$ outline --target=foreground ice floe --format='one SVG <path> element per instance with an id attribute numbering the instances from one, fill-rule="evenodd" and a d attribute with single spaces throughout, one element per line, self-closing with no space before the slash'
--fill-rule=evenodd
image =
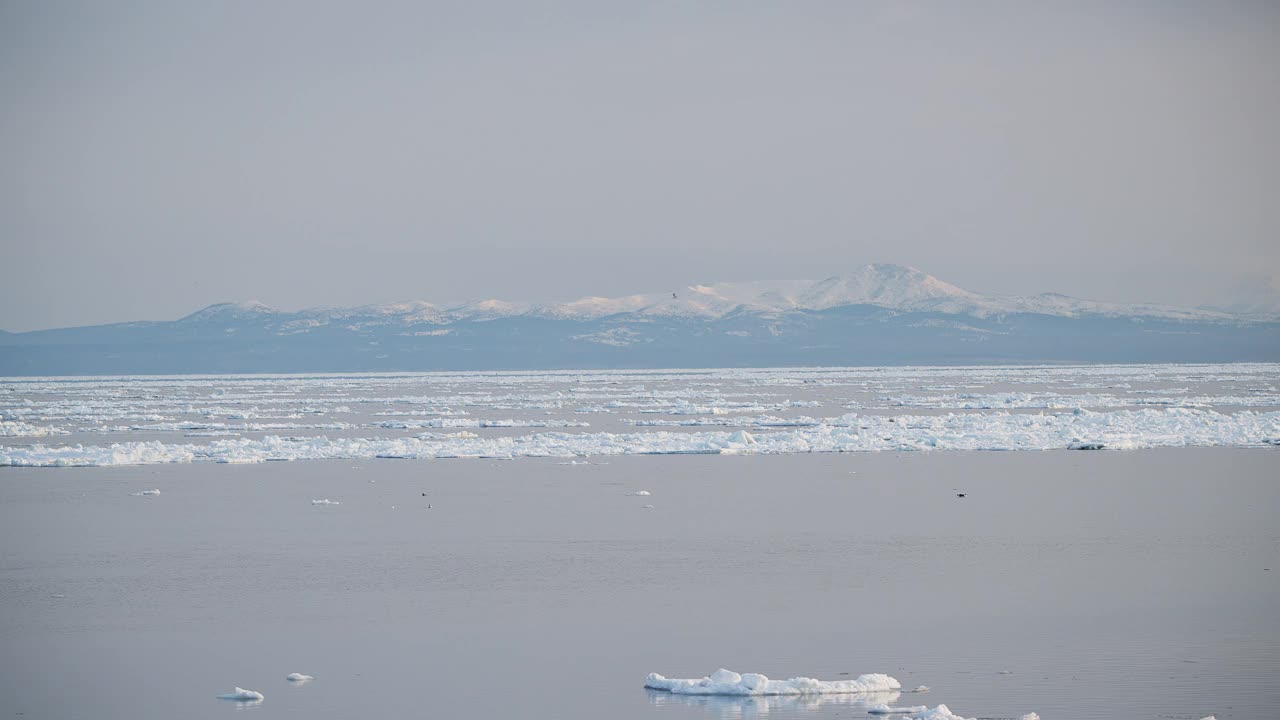
<path id="1" fill-rule="evenodd" d="M 924 710 L 911 715 L 912 720 L 977 720 L 974 718 L 968 718 L 954 713 L 944 704 L 940 704 L 931 709 L 925 708 Z M 1041 720 L 1037 713 L 1032 712 L 1020 716 L 1019 720 Z"/>
<path id="2" fill-rule="evenodd" d="M 728 432 L 548 433 L 492 437 L 401 437 L 389 438 L 267 437 L 216 440 L 207 444 L 170 444 L 154 440 L 106 445 L 50 445 L 0 446 L 0 466 L 94 466 L 200 462 L 253 463 L 274 460 L 402 458 L 519 457 L 576 457 L 636 454 L 761 454 L 935 450 L 1047 450 L 1096 445 L 1110 449 L 1198 446 L 1260 447 L 1280 443 L 1280 412 L 1243 411 L 1230 413 L 1190 409 L 1143 409 L 1099 413 L 1082 410 L 1056 414 L 982 413 L 906 416 L 847 415 L 826 420 L 820 425 L 752 435 L 743 431 Z"/>
<path id="3" fill-rule="evenodd" d="M 945 704 L 940 704 L 932 708 L 916 713 L 911 716 L 914 720 L 974 720 L 954 714 L 950 710 Z"/>
<path id="4" fill-rule="evenodd" d="M 744 720 L 775 717 L 795 718 L 819 714 L 823 717 L 862 715 L 869 706 L 896 702 L 900 696 L 898 691 L 889 691 L 868 693 L 728 696 L 724 695 L 686 695 L 648 689 L 646 693 L 649 704 L 658 707 L 698 709 L 698 717 L 713 718 L 720 720 Z"/>
<path id="5" fill-rule="evenodd" d="M 888 675 L 876 673 L 860 675 L 857 679 L 841 681 L 824 681 L 806 677 L 798 677 L 787 680 L 771 680 L 763 675 L 755 673 L 740 674 L 726 669 L 720 669 L 706 677 L 693 679 L 667 678 L 661 674 L 651 673 L 646 679 L 644 687 L 680 696 L 730 697 L 749 698 L 773 696 L 800 696 L 855 695 L 865 699 L 866 712 L 875 715 L 909 715 L 914 720 L 974 720 L 954 713 L 943 703 L 930 709 L 926 706 L 895 707 L 889 704 L 898 699 L 901 686 L 898 680 Z M 1021 716 L 1020 720 L 1041 720 L 1035 712 Z"/>
<path id="6" fill-rule="evenodd" d="M 232 693 L 218 695 L 218 699 L 241 701 L 261 701 L 265 698 L 262 693 L 256 691 L 243 689 L 237 686 Z"/>
<path id="7" fill-rule="evenodd" d="M 897 680 L 885 674 L 864 674 L 853 680 L 839 681 L 823 681 L 812 678 L 798 677 L 787 680 L 771 680 L 765 676 L 757 673 L 740 674 L 726 669 L 720 669 L 708 676 L 698 679 L 683 679 L 669 678 L 653 672 L 645 680 L 645 687 L 677 694 L 694 695 L 725 695 L 738 696 L 864 693 L 897 690 L 902 687 Z"/>
<path id="8" fill-rule="evenodd" d="M 866 709 L 869 714 L 879 715 L 898 714 L 920 713 L 928 710 L 927 706 L 893 707 L 887 704 L 879 704 Z"/>

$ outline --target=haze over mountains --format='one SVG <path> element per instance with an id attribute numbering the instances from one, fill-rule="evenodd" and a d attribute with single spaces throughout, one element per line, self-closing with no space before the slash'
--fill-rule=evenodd
<path id="1" fill-rule="evenodd" d="M 344 308 L 314 308 L 289 313 L 254 302 L 216 304 L 176 321 L 127 323 L 18 333 L 0 333 L 0 375 L 135 373 L 390 371 L 458 369 L 499 369 L 1070 362 L 1237 361 L 1280 360 L 1280 295 L 1262 293 L 1233 308 L 1213 309 L 1094 302 L 1051 293 L 1022 297 L 988 295 L 967 291 L 911 267 L 875 263 L 819 281 L 735 282 L 614 298 L 590 297 L 566 303 L 539 305 L 493 299 L 444 306 L 422 301 Z"/>

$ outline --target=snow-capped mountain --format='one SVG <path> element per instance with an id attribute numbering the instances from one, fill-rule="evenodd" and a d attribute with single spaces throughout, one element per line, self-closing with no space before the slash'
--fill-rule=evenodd
<path id="1" fill-rule="evenodd" d="M 985 295 L 965 290 L 914 268 L 890 264 L 871 264 L 820 281 L 726 282 L 710 285 L 692 285 L 674 291 L 616 297 L 587 297 L 565 303 L 541 305 L 488 299 L 452 306 L 440 306 L 422 301 L 344 308 L 317 308 L 294 312 L 278 311 L 255 301 L 214 305 L 187 316 L 181 322 L 240 321 L 274 318 L 296 329 L 336 323 L 413 325 L 423 323 L 447 325 L 455 322 L 482 321 L 525 315 L 552 319 L 585 321 L 629 314 L 645 317 L 720 319 L 734 313 L 777 313 L 800 310 L 819 311 L 862 304 L 901 312 L 930 312 L 986 318 L 1003 314 L 1030 313 L 1066 317 L 1086 315 L 1156 317 L 1173 319 L 1232 320 L 1232 313 L 1210 309 L 1187 309 L 1155 305 L 1128 305 L 1088 301 L 1050 292 L 1028 297 Z"/>
<path id="2" fill-rule="evenodd" d="M 726 282 L 620 297 L 589 297 L 569 302 L 538 305 L 494 299 L 440 305 L 425 301 L 285 312 L 257 302 L 217 304 L 171 322 L 142 322 L 0 335 L 0 374 L 262 372 L 598 367 L 680 367 L 717 366 L 1280 360 L 1280 314 L 1267 312 L 1264 302 L 1251 302 L 1245 314 L 1223 309 L 1195 309 L 1096 302 L 1050 293 L 1024 297 L 981 294 L 965 290 L 914 268 L 876 263 L 818 281 Z"/>
<path id="3" fill-rule="evenodd" d="M 1230 298 L 1211 309 L 1234 315 L 1255 318 L 1269 318 L 1280 317 L 1280 285 L 1272 279 L 1258 281 L 1240 288 Z"/>

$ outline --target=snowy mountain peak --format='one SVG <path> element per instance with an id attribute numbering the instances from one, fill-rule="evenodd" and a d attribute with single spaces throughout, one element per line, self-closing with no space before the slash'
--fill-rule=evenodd
<path id="1" fill-rule="evenodd" d="M 912 267 L 890 264 L 870 264 L 850 272 L 830 277 L 815 284 L 797 299 L 801 307 L 817 310 L 852 304 L 871 304 L 911 310 L 922 302 L 943 299 L 975 300 L 977 296 Z"/>
<path id="2" fill-rule="evenodd" d="M 715 320 L 735 313 L 776 314 L 794 311 L 819 312 L 846 306 L 870 305 L 901 313 L 939 313 L 983 318 L 1014 314 L 1036 314 L 1063 317 L 1099 316 L 1114 317 L 1133 316 L 1222 321 L 1249 315 L 1256 317 L 1267 314 L 1269 296 L 1227 311 L 1094 302 L 1051 292 L 1022 297 L 978 294 L 955 286 L 913 267 L 882 263 L 865 265 L 820 281 L 757 281 L 691 285 L 662 292 L 614 297 L 587 297 L 563 303 L 541 305 L 488 299 L 453 305 L 437 305 L 423 300 L 348 308 L 316 308 L 288 314 L 257 302 L 225 303 L 211 306 L 186 317 L 183 322 L 244 322 L 267 318 L 287 332 L 301 332 L 333 323 L 352 328 L 380 326 L 447 325 L 458 322 L 491 320 L 528 315 L 540 318 L 583 321 L 626 316 L 641 321 L 662 319 Z"/>
<path id="3" fill-rule="evenodd" d="M 276 314 L 280 311 L 256 300 L 250 300 L 241 302 L 228 302 L 214 304 L 197 311 L 181 319 L 182 322 L 195 322 L 228 321 L 252 319 L 267 315 Z"/>

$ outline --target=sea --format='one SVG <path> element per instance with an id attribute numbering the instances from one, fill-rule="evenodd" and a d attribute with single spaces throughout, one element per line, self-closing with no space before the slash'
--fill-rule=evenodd
<path id="1" fill-rule="evenodd" d="M 1280 364 L 909 368 L 802 368 L 344 375 L 0 378 L 0 714 L 21 718 L 434 717 L 483 718 L 865 718 L 873 706 L 946 708 L 960 718 L 1016 718 L 1034 712 L 1046 720 L 1272 718 L 1280 711 Z M 901 686 L 893 692 L 772 696 L 683 695 L 644 688 L 649 673 L 697 680 L 722 668 L 776 679 L 852 680 L 865 673 L 887 673 Z M 259 702 L 218 699 L 238 687 L 263 694 Z"/>

